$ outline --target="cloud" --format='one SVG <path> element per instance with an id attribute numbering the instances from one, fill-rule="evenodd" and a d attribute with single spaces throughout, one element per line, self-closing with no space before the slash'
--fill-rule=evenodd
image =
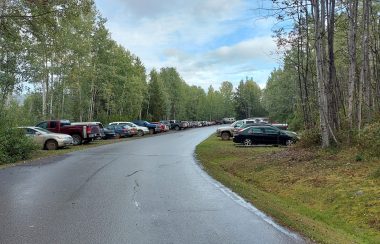
<path id="1" fill-rule="evenodd" d="M 102 15 L 108 19 L 107 26 L 115 40 L 133 53 L 139 56 L 148 69 L 171 66 L 176 68 L 188 83 L 201 86 L 205 88 L 211 84 L 217 87 L 224 80 L 236 82 L 245 77 L 256 77 L 260 83 L 264 84 L 272 68 L 277 66 L 271 53 L 275 50 L 275 43 L 271 37 L 271 27 L 273 19 L 264 19 L 256 18 L 249 9 L 254 4 L 247 0 L 195 0 L 191 1 L 175 0 L 167 1 L 145 0 L 110 0 L 106 1 L 96 0 L 97 5 Z"/>

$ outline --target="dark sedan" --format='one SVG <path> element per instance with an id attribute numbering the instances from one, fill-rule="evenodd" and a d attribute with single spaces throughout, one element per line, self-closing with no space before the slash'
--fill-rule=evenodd
<path id="1" fill-rule="evenodd" d="M 245 129 L 239 132 L 233 139 L 233 142 L 243 144 L 247 146 L 256 144 L 275 145 L 290 145 L 295 142 L 298 138 L 294 132 L 290 132 L 284 131 L 272 126 L 253 126 Z"/>
<path id="2" fill-rule="evenodd" d="M 116 125 L 108 125 L 106 128 L 106 129 L 111 130 L 115 132 L 115 136 L 116 138 L 127 137 L 131 135 L 127 127 L 128 126 Z"/>

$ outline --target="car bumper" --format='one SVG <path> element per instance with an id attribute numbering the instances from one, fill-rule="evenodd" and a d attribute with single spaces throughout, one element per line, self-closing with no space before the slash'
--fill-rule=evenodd
<path id="1" fill-rule="evenodd" d="M 71 145 L 73 145 L 73 139 L 57 139 L 57 142 L 59 147 L 63 147 Z"/>

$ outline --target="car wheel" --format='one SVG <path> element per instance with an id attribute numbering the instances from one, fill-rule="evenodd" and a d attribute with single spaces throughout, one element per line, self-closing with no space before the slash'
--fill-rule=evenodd
<path id="1" fill-rule="evenodd" d="M 223 132 L 221 135 L 222 140 L 229 140 L 230 138 L 230 133 L 226 132 Z"/>
<path id="2" fill-rule="evenodd" d="M 138 130 L 137 135 L 140 137 L 144 135 L 144 132 L 142 130 Z"/>
<path id="3" fill-rule="evenodd" d="M 245 139 L 243 143 L 244 143 L 245 146 L 251 146 L 252 144 L 252 140 L 250 139 Z"/>
<path id="4" fill-rule="evenodd" d="M 180 127 L 179 126 L 175 126 L 175 130 L 178 131 L 180 130 Z"/>
<path id="5" fill-rule="evenodd" d="M 82 143 L 82 137 L 80 135 L 76 134 L 74 134 L 73 136 L 72 134 L 73 141 L 73 145 L 81 145 Z"/>
<path id="6" fill-rule="evenodd" d="M 286 140 L 285 144 L 287 145 L 285 146 L 289 146 L 293 144 L 293 141 L 291 140 Z"/>
<path id="7" fill-rule="evenodd" d="M 58 149 L 58 145 L 57 141 L 53 140 L 48 140 L 45 144 L 45 148 L 48 150 L 56 150 Z"/>
<path id="8" fill-rule="evenodd" d="M 150 135 L 154 134 L 154 129 L 149 129 L 149 133 Z"/>

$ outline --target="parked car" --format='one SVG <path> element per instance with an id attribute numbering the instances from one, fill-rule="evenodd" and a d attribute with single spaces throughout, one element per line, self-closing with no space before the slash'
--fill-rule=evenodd
<path id="1" fill-rule="evenodd" d="M 296 135 L 287 131 L 281 130 L 275 127 L 271 126 L 251 126 L 241 131 L 235 136 L 233 138 L 233 142 L 243 144 L 247 146 L 256 144 L 275 145 L 290 145 L 297 141 L 298 139 Z"/>
<path id="2" fill-rule="evenodd" d="M 152 122 L 152 124 L 155 124 L 159 126 L 160 128 L 160 132 L 165 132 L 169 130 L 169 127 L 166 125 L 160 122 Z"/>
<path id="3" fill-rule="evenodd" d="M 224 124 L 231 124 L 235 122 L 236 120 L 236 119 L 232 117 L 233 118 L 223 118 L 222 121 Z"/>
<path id="4" fill-rule="evenodd" d="M 222 140 L 229 140 L 235 133 L 239 127 L 243 125 L 243 121 L 241 120 L 237 120 L 239 121 L 236 121 L 229 126 L 225 126 L 217 128 L 216 133 L 217 136 L 222 138 Z"/>
<path id="5" fill-rule="evenodd" d="M 159 126 L 148 122 L 143 120 L 133 120 L 135 121 L 131 121 L 135 124 L 139 126 L 143 126 L 148 128 L 149 129 L 149 133 L 152 134 L 159 133 L 161 130 Z"/>
<path id="6" fill-rule="evenodd" d="M 42 128 L 37 127 L 33 127 L 29 126 L 31 127 L 17 127 L 20 129 L 24 130 L 26 136 L 33 138 L 34 141 L 41 146 L 42 149 L 51 150 L 56 150 L 59 148 L 68 146 L 73 144 L 73 139 L 70 135 L 51 132 Z"/>
<path id="7" fill-rule="evenodd" d="M 178 131 L 179 130 L 183 129 L 188 128 L 189 124 L 187 121 L 181 121 L 173 120 L 169 120 L 170 124 L 170 128 Z"/>
<path id="8" fill-rule="evenodd" d="M 104 127 L 101 122 L 74 122 L 70 124 L 73 125 L 79 125 L 90 126 L 94 133 L 98 133 L 96 135 L 96 139 L 103 139 L 105 136 L 104 131 Z M 97 131 L 96 126 L 100 127 L 99 128 Z"/>
<path id="9" fill-rule="evenodd" d="M 48 121 L 43 121 L 36 125 L 36 127 L 40 127 L 41 128 L 46 129 L 52 132 L 57 133 L 67 134 L 72 136 L 74 145 L 79 145 L 83 143 L 87 143 L 97 138 L 100 133 L 99 130 L 99 126 L 91 124 L 79 125 L 72 125 L 70 121 L 68 120 L 52 120 Z"/>
<path id="10" fill-rule="evenodd" d="M 181 128 L 184 129 L 191 127 L 190 126 L 189 122 L 187 121 L 183 121 L 179 122 L 181 123 Z"/>
<path id="11" fill-rule="evenodd" d="M 144 136 L 144 135 L 149 133 L 149 129 L 147 127 L 143 126 L 139 126 L 131 122 L 111 122 L 113 123 L 109 123 L 109 125 L 127 125 L 132 128 L 135 128 L 136 130 L 136 134 L 139 136 Z"/>
<path id="12" fill-rule="evenodd" d="M 169 129 L 170 130 L 171 129 L 171 125 L 169 120 L 163 120 L 159 121 L 159 122 L 166 125 Z"/>
<path id="13" fill-rule="evenodd" d="M 116 137 L 117 136 L 115 130 L 111 129 L 109 129 L 106 127 L 103 128 L 104 135 L 103 139 L 112 139 Z"/>
<path id="14" fill-rule="evenodd" d="M 109 130 L 113 130 L 115 134 L 115 136 L 116 138 L 127 137 L 131 135 L 128 129 L 127 125 L 108 125 L 106 128 Z"/>

